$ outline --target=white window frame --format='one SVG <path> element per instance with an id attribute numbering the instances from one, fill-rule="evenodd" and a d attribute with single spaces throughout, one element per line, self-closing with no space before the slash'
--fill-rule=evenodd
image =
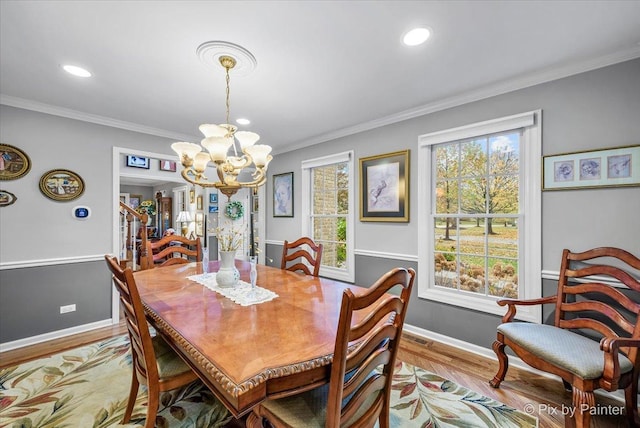
<path id="1" fill-rule="evenodd" d="M 348 197 L 349 211 L 346 217 L 347 225 L 346 248 L 346 269 L 341 269 L 333 268 L 321 265 L 319 274 L 322 276 L 352 283 L 355 281 L 354 255 L 355 241 L 354 237 L 355 219 L 354 168 L 354 151 L 349 151 L 302 161 L 302 226 L 302 234 L 312 237 L 313 233 L 311 217 L 311 204 L 313 192 L 311 176 L 313 168 L 331 165 L 339 163 L 347 162 L 349 169 L 349 175 L 347 188 L 348 192 Z"/>
<path id="2" fill-rule="evenodd" d="M 418 227 L 419 244 L 418 249 L 418 297 L 501 316 L 506 313 L 505 307 L 498 306 L 494 297 L 473 294 L 435 286 L 433 281 L 434 261 L 432 208 L 432 146 L 492 134 L 521 129 L 520 152 L 520 210 L 523 220 L 520 224 L 519 273 L 520 299 L 531 299 L 541 297 L 542 286 L 541 267 L 541 188 L 542 114 L 541 110 L 528 112 L 423 135 L 418 138 L 418 162 L 419 166 L 418 199 L 419 222 Z M 518 307 L 516 318 L 521 320 L 540 323 L 542 315 L 541 305 Z"/>

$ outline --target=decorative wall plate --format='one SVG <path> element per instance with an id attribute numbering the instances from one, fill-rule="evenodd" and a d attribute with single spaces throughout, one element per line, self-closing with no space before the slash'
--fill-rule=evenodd
<path id="1" fill-rule="evenodd" d="M 4 190 L 0 190 L 0 207 L 3 207 L 8 206 L 14 203 L 17 199 L 15 195 L 10 192 Z"/>
<path id="2" fill-rule="evenodd" d="M 55 169 L 44 173 L 40 180 L 40 191 L 47 197 L 56 201 L 67 201 L 74 200 L 83 194 L 85 186 L 82 178 L 77 174 L 71 171 L 62 169 Z"/>
<path id="3" fill-rule="evenodd" d="M 5 144 L 0 144 L 0 180 L 15 180 L 25 175 L 29 172 L 31 165 L 29 157 L 21 150 L 13 146 Z"/>

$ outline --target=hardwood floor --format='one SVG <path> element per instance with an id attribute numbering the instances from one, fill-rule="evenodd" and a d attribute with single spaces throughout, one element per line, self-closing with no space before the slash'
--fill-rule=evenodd
<path id="1" fill-rule="evenodd" d="M 510 367 L 506 378 L 498 390 L 489 386 L 488 381 L 496 374 L 498 362 L 439 342 L 404 333 L 398 357 L 402 360 L 421 367 L 501 402 L 521 410 L 532 409 L 534 414 L 540 418 L 540 428 L 565 427 L 565 418 L 561 413 L 563 409 L 569 409 L 571 401 L 571 393 L 565 391 L 559 379 L 540 376 L 515 367 Z M 122 324 L 14 350 L 0 353 L 0 367 L 11 366 L 104 339 L 127 332 Z M 620 416 L 597 415 L 593 417 L 591 427 L 596 428 L 620 428 L 629 426 L 624 418 Z M 596 401 L 601 412 L 607 410 L 611 413 L 624 407 L 623 403 L 598 394 Z M 227 428 L 244 427 L 243 421 L 233 421 Z"/>

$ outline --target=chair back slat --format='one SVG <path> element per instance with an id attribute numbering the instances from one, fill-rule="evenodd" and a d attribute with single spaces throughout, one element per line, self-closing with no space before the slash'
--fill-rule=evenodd
<path id="1" fill-rule="evenodd" d="M 603 247 L 579 253 L 572 253 L 568 249 L 564 250 L 558 285 L 558 300 L 556 306 L 555 325 L 562 328 L 592 330 L 604 336 L 624 337 L 636 339 L 640 338 L 640 274 L 640 259 L 625 250 L 609 247 Z M 638 363 L 638 348 L 630 347 L 620 347 L 621 351 L 626 354 L 631 361 Z M 617 288 L 610 283 L 622 283 L 623 288 Z"/>
<path id="2" fill-rule="evenodd" d="M 571 294 L 599 293 L 608 297 L 627 310 L 633 313 L 637 313 L 640 309 L 640 303 L 633 300 L 624 294 L 616 288 L 607 285 L 603 283 L 595 282 L 594 283 L 580 284 L 575 285 L 563 288 L 566 294 Z"/>
<path id="3" fill-rule="evenodd" d="M 132 352 L 133 364 L 137 371 L 139 378 L 145 379 L 149 382 L 158 382 L 159 377 L 151 337 L 147 323 L 143 305 L 135 282 L 131 268 L 122 269 L 119 265 L 115 257 L 106 255 L 105 259 L 112 274 L 113 281 L 120 294 L 120 299 L 123 310 L 130 339 Z"/>
<path id="4" fill-rule="evenodd" d="M 336 427 L 345 424 L 356 426 L 369 426 L 382 415 L 388 417 L 392 375 L 402 328 L 415 276 L 414 269 L 396 268 L 384 275 L 366 291 L 356 297 L 349 289 L 344 291 L 342 302 L 330 379 L 327 407 L 326 427 Z M 358 311 L 366 308 L 372 312 L 366 317 L 360 317 Z M 391 288 L 401 288 L 399 295 L 388 294 Z M 365 338 L 354 345 L 353 340 Z"/>
<path id="5" fill-rule="evenodd" d="M 292 242 L 284 241 L 281 263 L 281 269 L 297 272 L 300 271 L 307 275 L 318 276 L 321 263 L 323 248 L 323 244 L 317 244 L 311 239 L 307 237 L 303 237 Z M 297 261 L 302 258 L 305 259 L 307 264 Z M 310 265 L 313 271 L 309 269 Z"/>
<path id="6" fill-rule="evenodd" d="M 167 266 L 177 264 L 188 263 L 192 261 L 202 261 L 202 246 L 199 238 L 191 240 L 183 236 L 175 235 L 164 236 L 158 241 L 147 243 L 147 255 L 149 259 L 149 267 Z"/>

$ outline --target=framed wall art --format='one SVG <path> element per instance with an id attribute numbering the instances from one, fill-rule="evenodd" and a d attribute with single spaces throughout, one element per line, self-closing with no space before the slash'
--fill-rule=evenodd
<path id="1" fill-rule="evenodd" d="M 405 150 L 386 154 L 362 158 L 359 165 L 360 183 L 360 221 L 379 222 L 409 222 L 409 150 Z"/>
<path id="2" fill-rule="evenodd" d="M 210 193 L 209 196 L 209 203 L 213 204 L 217 204 L 218 202 L 218 193 Z"/>
<path id="3" fill-rule="evenodd" d="M 196 213 L 195 216 L 195 232 L 197 236 L 203 236 L 204 234 L 204 214 L 202 213 Z"/>
<path id="4" fill-rule="evenodd" d="M 39 184 L 41 192 L 47 197 L 56 201 L 68 201 L 76 199 L 81 196 L 84 191 L 85 187 L 83 180 L 79 175 L 71 171 L 62 169 L 54 169 L 43 174 Z"/>
<path id="5" fill-rule="evenodd" d="M 135 194 L 131 194 L 129 200 L 129 204 L 131 208 L 136 209 L 137 209 L 140 204 L 142 201 L 142 195 Z"/>
<path id="6" fill-rule="evenodd" d="M 294 217 L 293 204 L 293 172 L 287 172 L 289 173 L 278 174 L 273 176 L 273 217 Z"/>
<path id="7" fill-rule="evenodd" d="M 159 160 L 159 169 L 162 171 L 176 172 L 176 163 L 175 161 L 165 160 L 161 160 L 163 159 Z"/>
<path id="8" fill-rule="evenodd" d="M 8 206 L 16 202 L 17 198 L 14 194 L 5 190 L 0 190 L 0 207 L 3 207 Z"/>
<path id="9" fill-rule="evenodd" d="M 640 145 L 570 153 L 546 156 L 543 157 L 543 190 L 562 190 L 607 187 L 640 186 Z"/>
<path id="10" fill-rule="evenodd" d="M 196 208 L 198 210 L 202 210 L 203 208 L 203 197 L 202 195 L 198 195 L 197 197 L 197 201 Z"/>
<path id="11" fill-rule="evenodd" d="M 150 168 L 150 159 L 146 157 L 142 157 L 133 155 L 127 155 L 126 158 L 126 165 L 129 167 L 148 169 Z"/>
<path id="12" fill-rule="evenodd" d="M 0 180 L 14 180 L 20 178 L 28 173 L 31 167 L 31 162 L 28 156 L 21 150 L 13 146 L 5 144 L 0 144 Z"/>

